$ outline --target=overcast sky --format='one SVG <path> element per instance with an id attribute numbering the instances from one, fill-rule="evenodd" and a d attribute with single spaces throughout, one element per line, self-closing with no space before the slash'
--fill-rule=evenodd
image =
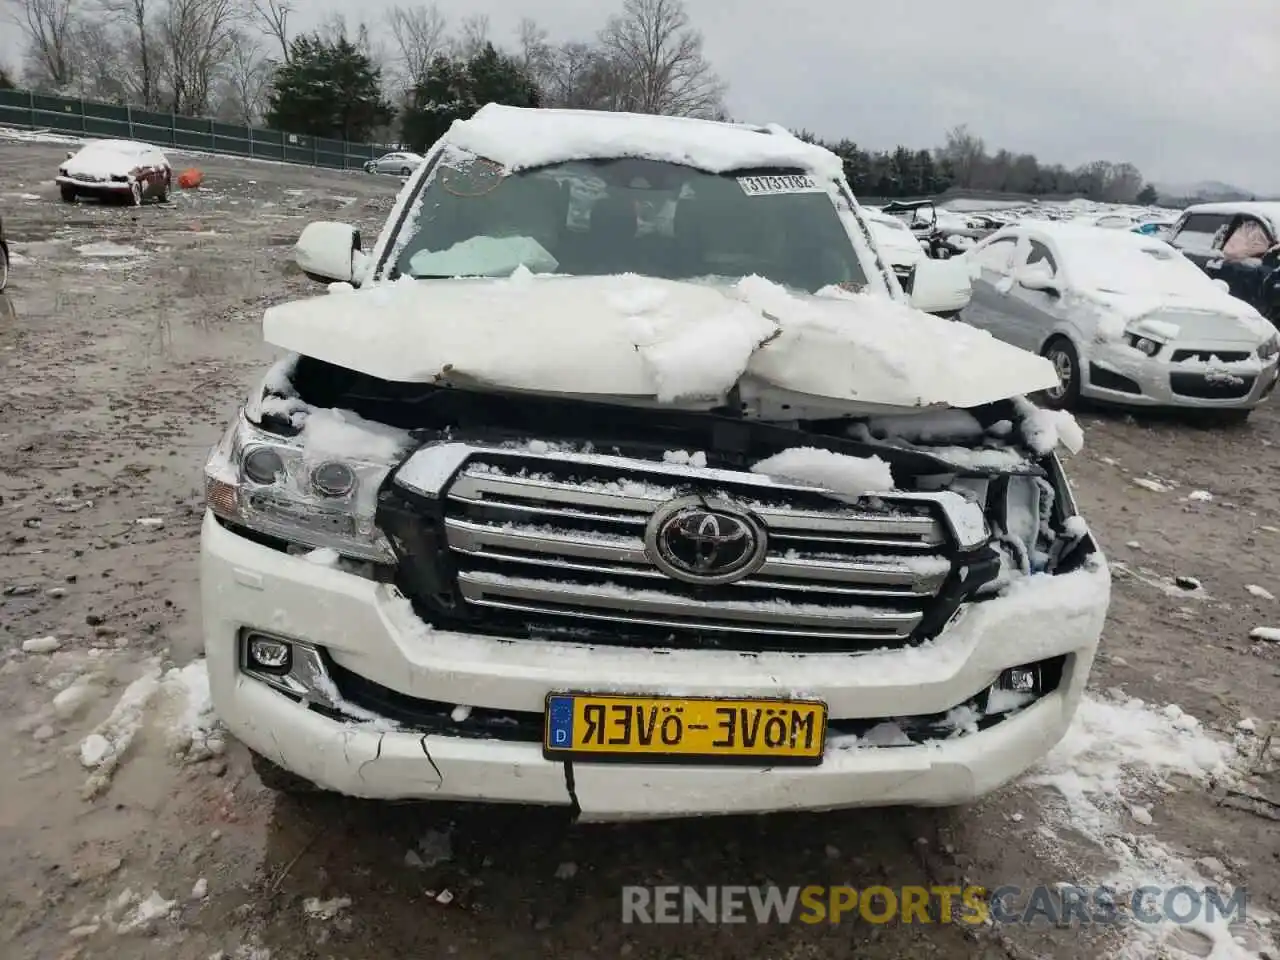
<path id="1" fill-rule="evenodd" d="M 827 138 L 849 137 L 864 147 L 887 148 L 902 143 L 915 148 L 937 146 L 948 128 L 966 122 L 989 146 L 1035 153 L 1041 160 L 1075 165 L 1095 159 L 1134 162 L 1150 180 L 1181 183 L 1216 178 L 1258 191 L 1280 191 L 1280 82 L 1280 3 L 1270 0 L 1083 0 L 1040 3 L 1023 0 L 917 0 L 909 4 L 862 0 L 814 0 L 800 5 L 771 0 L 686 0 L 693 22 L 704 32 L 706 55 L 729 85 L 729 109 L 736 119 L 812 129 Z M 513 42 L 520 17 L 532 14 L 556 40 L 589 39 L 620 0 L 465 0 L 441 0 L 439 7 L 454 24 L 472 13 L 489 14 L 495 43 Z M 335 11 L 376 23 L 394 0 L 365 0 L 357 6 L 338 0 L 297 0 L 296 28 L 309 28 Z"/>

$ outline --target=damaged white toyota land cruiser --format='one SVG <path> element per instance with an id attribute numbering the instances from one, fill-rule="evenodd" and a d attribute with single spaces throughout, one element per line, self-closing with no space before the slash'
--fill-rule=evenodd
<path id="1" fill-rule="evenodd" d="M 452 129 L 407 183 L 371 252 L 348 225 L 312 223 L 297 244 L 296 260 L 310 276 L 333 281 L 327 294 L 267 310 L 264 338 L 287 353 L 252 394 L 208 462 L 201 565 L 205 643 L 214 704 L 269 786 L 390 799 L 444 799 L 565 805 L 584 821 L 968 801 L 1019 775 L 1063 736 L 1085 688 L 1109 601 L 1108 567 L 1076 508 L 1054 448 L 1080 444 L 1074 421 L 1022 399 L 1058 382 L 1048 361 L 914 308 L 875 246 L 835 156 L 780 130 L 677 119 L 488 106 Z M 940 261 L 915 276 L 914 303 L 942 314 L 953 309 Z"/>

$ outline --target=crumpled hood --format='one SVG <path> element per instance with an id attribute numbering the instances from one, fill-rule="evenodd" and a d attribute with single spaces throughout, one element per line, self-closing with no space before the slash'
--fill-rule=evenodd
<path id="1" fill-rule="evenodd" d="M 848 293 L 834 288 L 815 296 L 799 296 L 756 276 L 731 285 L 668 281 L 630 275 L 598 277 L 534 276 L 521 268 L 510 279 L 399 280 L 356 291 L 339 288 L 328 295 L 269 308 L 264 317 L 264 339 L 276 346 L 389 381 L 435 383 L 710 407 L 722 403 L 734 387 L 758 397 L 807 399 L 853 412 L 860 408 L 970 407 L 1044 389 L 1058 382 L 1049 362 L 966 325 L 934 317 L 878 295 Z"/>

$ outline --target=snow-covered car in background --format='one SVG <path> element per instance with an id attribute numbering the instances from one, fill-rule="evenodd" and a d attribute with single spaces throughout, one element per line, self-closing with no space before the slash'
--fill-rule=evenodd
<path id="1" fill-rule="evenodd" d="M 101 140 L 88 142 L 77 151 L 69 151 L 55 178 L 63 201 L 73 202 L 80 197 L 95 197 L 103 201 L 111 199 L 125 200 L 138 207 L 149 197 L 165 203 L 169 198 L 172 185 L 172 169 L 165 154 L 152 145 L 126 140 Z"/>
<path id="2" fill-rule="evenodd" d="M 0 220 L 0 292 L 3 292 L 7 286 L 10 262 L 10 258 L 8 245 L 5 236 L 2 217 Z"/>
<path id="3" fill-rule="evenodd" d="M 1010 343 L 1049 358 L 1060 382 L 1045 393 L 1046 405 L 1070 408 L 1082 397 L 1128 405 L 1202 408 L 1219 411 L 1224 420 L 1242 420 L 1275 389 L 1280 345 L 1275 329 L 1252 307 L 1228 293 L 1167 243 L 1127 231 L 1068 224 L 1024 224 L 1000 231 L 964 256 L 973 280 L 972 299 L 959 318 Z"/>
<path id="4" fill-rule="evenodd" d="M 905 281 L 917 264 L 928 259 L 924 242 L 919 240 L 901 219 L 874 209 L 863 207 L 863 211 L 878 248 L 889 261 L 900 281 Z"/>
<path id="5" fill-rule="evenodd" d="M 409 152 L 392 152 L 375 159 L 365 162 L 364 167 L 366 172 L 371 173 L 397 175 L 407 177 L 423 163 L 424 158 L 420 154 Z"/>
<path id="6" fill-rule="evenodd" d="M 1254 306 L 1276 326 L 1280 328 L 1280 202 L 1226 202 L 1196 205 L 1185 210 L 1170 231 L 1170 241 L 1209 276 L 1226 284 L 1231 293 Z"/>
<path id="7" fill-rule="evenodd" d="M 457 799 L 562 805 L 589 821 L 972 800 L 1020 774 L 1065 734 L 1085 687 L 1110 597 L 1108 568 L 1074 502 L 1054 447 L 1079 448 L 1071 416 L 1037 409 L 1022 396 L 1057 383 L 1048 361 L 909 305 L 844 180 L 841 159 L 780 129 L 677 118 L 488 106 L 450 129 L 400 195 L 371 251 L 349 224 L 311 223 L 294 253 L 304 273 L 330 282 L 329 294 L 273 307 L 264 316 L 264 339 L 287 352 L 251 394 L 209 459 L 201 557 L 204 641 L 214 706 L 269 785 L 389 799 Z M 920 263 L 912 296 L 927 309 L 935 271 L 952 264 Z"/>

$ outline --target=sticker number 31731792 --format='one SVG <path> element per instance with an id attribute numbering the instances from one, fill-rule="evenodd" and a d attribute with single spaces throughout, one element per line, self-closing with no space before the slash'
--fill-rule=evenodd
<path id="1" fill-rule="evenodd" d="M 736 179 L 747 196 L 822 192 L 823 188 L 814 177 L 806 175 L 797 174 L 793 175 L 773 175 L 740 177 Z"/>

